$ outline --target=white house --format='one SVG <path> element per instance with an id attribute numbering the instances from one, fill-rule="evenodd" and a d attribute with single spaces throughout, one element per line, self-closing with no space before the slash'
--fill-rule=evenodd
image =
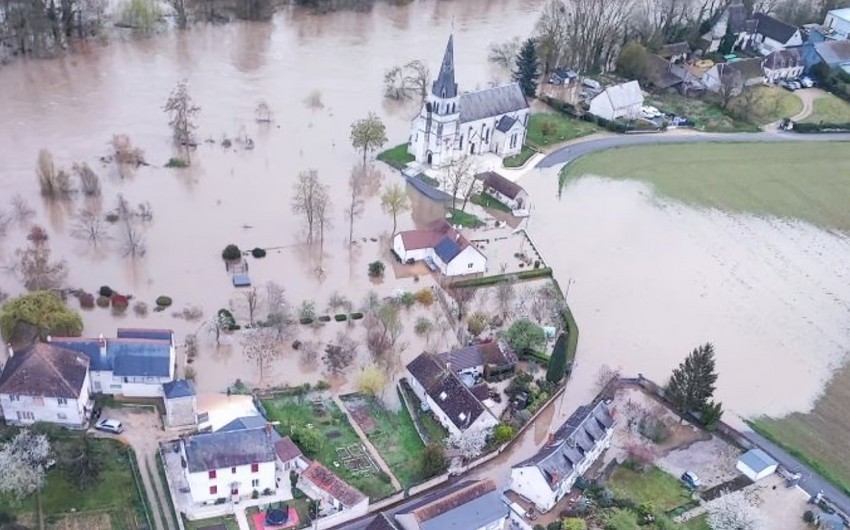
<path id="1" fill-rule="evenodd" d="M 167 426 L 172 428 L 193 426 L 197 424 L 197 403 L 195 387 L 192 381 L 184 380 L 181 379 L 166 383 L 163 386 L 164 401 L 166 417 L 165 422 Z"/>
<path id="2" fill-rule="evenodd" d="M 310 465 L 311 461 L 305 457 L 301 451 L 289 436 L 280 438 L 274 445 L 277 462 L 277 466 L 279 471 L 289 472 L 293 471 L 300 473 L 304 471 Z"/>
<path id="3" fill-rule="evenodd" d="M 776 472 L 779 463 L 761 449 L 755 448 L 741 455 L 736 464 L 736 468 L 753 481 L 757 481 Z"/>
<path id="4" fill-rule="evenodd" d="M 756 13 L 753 17 L 756 22 L 756 32 L 752 40 L 752 45 L 757 51 L 763 55 L 767 55 L 778 50 L 782 50 L 791 46 L 799 46 L 803 44 L 803 34 L 800 29 L 764 13 Z"/>
<path id="5" fill-rule="evenodd" d="M 494 153 L 502 157 L 511 156 L 520 152 L 525 138 L 529 115 L 529 105 L 518 84 L 513 83 L 468 93 L 459 94 L 455 77 L 453 53 L 453 36 L 450 36 L 438 76 L 434 82 L 420 113 L 412 121 L 408 151 L 419 163 L 443 167 L 457 157 L 466 154 Z"/>
<path id="6" fill-rule="evenodd" d="M 781 80 L 798 78 L 802 74 L 805 67 L 803 57 L 799 50 L 795 48 L 778 50 L 769 54 L 765 59 L 762 66 L 766 80 L 771 83 L 775 83 Z"/>
<path id="7" fill-rule="evenodd" d="M 483 192 L 488 194 L 511 210 L 512 214 L 518 217 L 525 217 L 529 215 L 530 209 L 529 195 L 521 186 L 492 171 L 489 171 L 476 176 L 483 184 Z"/>
<path id="8" fill-rule="evenodd" d="M 93 405 L 89 393 L 89 359 L 76 352 L 42 343 L 36 343 L 18 351 L 9 351 L 9 357 L 0 375 L 0 404 L 6 422 L 11 425 L 28 425 L 38 422 L 46 422 L 73 428 L 84 428 L 87 424 Z"/>
<path id="9" fill-rule="evenodd" d="M 412 263 L 416 261 L 425 261 L 431 270 L 437 271 L 446 276 L 452 276 L 482 273 L 486 271 L 487 258 L 455 229 L 444 221 L 438 221 L 426 229 L 414 230 L 400 232 L 394 236 L 392 250 L 402 263 Z"/>
<path id="10" fill-rule="evenodd" d="M 717 21 L 708 32 L 702 35 L 702 39 L 706 44 L 706 51 L 710 53 L 718 50 L 723 39 L 728 33 L 736 36 L 732 46 L 732 51 L 743 49 L 748 45 L 751 38 L 756 29 L 757 23 L 754 19 L 748 19 L 747 9 L 741 2 L 736 2 L 727 6 L 721 14 Z"/>
<path id="11" fill-rule="evenodd" d="M 585 405 L 577 409 L 558 430 L 544 447 L 532 458 L 512 467 L 510 489 L 532 502 L 542 513 L 551 510 L 570 490 L 579 476 L 583 474 L 610 444 L 613 431 L 614 421 L 607 404 L 603 401 L 593 405 Z"/>
<path id="12" fill-rule="evenodd" d="M 395 514 L 395 520 L 402 530 L 500 530 L 508 528 L 509 509 L 492 479 L 469 482 L 448 494 L 413 505 L 413 509 L 400 511 Z"/>
<path id="13" fill-rule="evenodd" d="M 608 120 L 625 119 L 634 119 L 640 116 L 640 111 L 644 101 L 644 97 L 638 82 L 633 80 L 622 84 L 609 87 L 592 99 L 590 105 L 590 113 Z"/>
<path id="14" fill-rule="evenodd" d="M 233 430 L 193 435 L 182 440 L 180 446 L 185 464 L 185 474 L 192 501 L 197 504 L 215 504 L 219 498 L 236 502 L 240 499 L 251 497 L 254 491 L 261 493 L 267 490 L 276 491 L 276 456 L 274 448 L 275 439 L 273 430 L 268 426 L 263 428 Z"/>
<path id="15" fill-rule="evenodd" d="M 410 386 L 425 407 L 429 408 L 440 422 L 451 434 L 458 435 L 468 432 L 493 429 L 498 423 L 497 419 L 447 364 L 437 356 L 429 353 L 423 353 L 407 365 Z"/>
<path id="16" fill-rule="evenodd" d="M 313 461 L 299 476 L 297 486 L 311 499 L 320 501 L 319 513 L 320 517 L 330 517 L 344 512 L 344 516 L 332 517 L 335 525 L 365 515 L 368 510 L 369 499 L 362 493 L 342 480 L 317 461 Z"/>
<path id="17" fill-rule="evenodd" d="M 763 69 L 763 59 L 757 58 L 750 58 L 736 61 L 716 64 L 703 75 L 702 81 L 707 90 L 718 93 L 728 90 L 730 95 L 737 96 L 742 92 L 743 88 L 762 84 L 765 80 L 765 73 Z"/>
<path id="18" fill-rule="evenodd" d="M 118 329 L 117 338 L 103 338 L 48 337 L 49 342 L 54 345 L 84 354 L 91 360 L 91 392 L 132 397 L 158 397 L 163 395 L 163 384 L 174 380 L 176 357 L 174 335 L 172 330 L 144 329 Z"/>
<path id="19" fill-rule="evenodd" d="M 827 13 L 824 20 L 823 26 L 829 30 L 831 37 L 843 39 L 850 39 L 850 7 L 846 7 L 844 8 L 832 10 Z"/>

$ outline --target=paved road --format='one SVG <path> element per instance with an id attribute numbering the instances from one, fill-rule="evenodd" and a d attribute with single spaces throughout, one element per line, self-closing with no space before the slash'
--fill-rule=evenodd
<path id="1" fill-rule="evenodd" d="M 632 146 L 667 144 L 684 144 L 714 142 L 720 143 L 773 142 L 799 142 L 850 141 L 850 134 L 800 134 L 788 132 L 734 133 L 700 133 L 689 131 L 676 132 L 611 136 L 575 143 L 556 150 L 549 154 L 538 163 L 537 167 L 545 168 L 571 162 L 580 157 L 592 153 L 614 148 Z"/>

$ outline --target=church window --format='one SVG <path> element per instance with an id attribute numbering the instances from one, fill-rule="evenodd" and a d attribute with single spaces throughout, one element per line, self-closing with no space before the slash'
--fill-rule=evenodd
<path id="1" fill-rule="evenodd" d="M 437 127 L 437 136 L 442 136 L 442 128 L 443 126 L 441 122 Z"/>
<path id="2" fill-rule="evenodd" d="M 441 92 L 441 97 L 444 98 L 446 97 L 446 91 L 444 87 Z"/>
<path id="3" fill-rule="evenodd" d="M 515 134 L 514 133 L 511 137 L 510 144 L 510 148 L 514 148 L 516 147 L 516 143 L 517 135 Z"/>
<path id="4" fill-rule="evenodd" d="M 454 114 L 455 112 L 455 103 L 452 103 L 451 106 L 451 113 Z"/>
<path id="5" fill-rule="evenodd" d="M 484 140 L 485 142 L 489 142 L 489 129 L 486 129 L 485 127 L 484 136 Z"/>
<path id="6" fill-rule="evenodd" d="M 462 150 L 463 148 L 463 135 L 461 135 L 459 141 L 459 145 L 458 150 Z"/>
<path id="7" fill-rule="evenodd" d="M 431 111 L 432 113 L 432 104 L 429 102 L 427 102 L 426 105 L 426 111 L 430 113 Z"/>

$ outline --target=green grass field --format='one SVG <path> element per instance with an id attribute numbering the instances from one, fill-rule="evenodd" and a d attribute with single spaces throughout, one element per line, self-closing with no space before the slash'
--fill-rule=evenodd
<path id="1" fill-rule="evenodd" d="M 343 465 L 337 467 L 333 464 L 340 461 L 336 448 L 354 445 L 361 445 L 361 441 L 343 412 L 331 401 L 325 400 L 325 413 L 320 416 L 314 415 L 312 404 L 309 396 L 279 397 L 261 400 L 267 412 L 269 420 L 281 422 L 276 429 L 283 435 L 288 435 L 293 427 L 304 427 L 308 424 L 312 424 L 314 429 L 318 429 L 325 441 L 317 454 L 304 453 L 310 458 L 316 459 L 344 480 L 374 500 L 385 497 L 394 491 L 389 479 L 382 473 L 375 473 L 356 476 Z"/>
<path id="2" fill-rule="evenodd" d="M 484 225 L 484 223 L 476 216 L 460 210 L 449 208 L 449 216 L 447 219 L 450 224 L 467 228 L 476 228 Z"/>
<path id="3" fill-rule="evenodd" d="M 739 114 L 748 117 L 751 122 L 761 125 L 792 117 L 800 113 L 803 109 L 803 102 L 796 94 L 775 86 L 759 86 L 753 88 L 756 94 L 756 98 L 751 108 L 747 108 L 748 103 L 744 97 L 734 98 L 730 104 L 730 108 L 735 110 Z"/>
<path id="4" fill-rule="evenodd" d="M 625 466 L 620 466 L 614 472 L 609 480 L 608 485 L 617 497 L 630 499 L 638 505 L 649 502 L 653 504 L 656 508 L 665 512 L 687 503 L 691 500 L 690 493 L 679 480 L 654 466 L 645 472 L 639 473 Z"/>
<path id="5" fill-rule="evenodd" d="M 474 194 L 470 199 L 472 203 L 483 207 L 492 209 L 506 213 L 510 213 L 512 211 L 508 207 L 497 200 L 487 193 Z"/>
<path id="6" fill-rule="evenodd" d="M 199 530 L 204 528 L 213 527 L 217 525 L 224 525 L 227 530 L 238 530 L 239 526 L 235 518 L 235 517 L 230 516 L 228 517 L 220 517 L 191 521 L 187 519 L 183 518 L 184 525 L 187 530 Z"/>
<path id="7" fill-rule="evenodd" d="M 523 145 L 520 153 L 516 155 L 504 158 L 503 161 L 503 166 L 507 168 L 515 168 L 523 166 L 537 151 L 527 145 Z"/>
<path id="8" fill-rule="evenodd" d="M 377 159 L 382 161 L 395 168 L 399 169 L 403 169 L 406 164 L 413 161 L 414 157 L 407 152 L 408 144 L 404 143 L 393 147 L 381 152 L 377 155 Z"/>
<path id="9" fill-rule="evenodd" d="M 539 113 L 530 115 L 526 141 L 529 145 L 538 149 L 542 149 L 552 145 L 591 134 L 598 130 L 596 126 L 591 123 L 567 117 L 561 114 L 547 113 Z"/>
<path id="10" fill-rule="evenodd" d="M 736 144 L 729 143 L 628 147 L 596 153 L 581 158 L 563 169 L 561 173 L 561 186 L 565 185 L 572 177 L 591 174 L 617 179 L 636 179 L 650 184 L 658 194 L 693 206 L 718 208 L 726 211 L 804 220 L 822 228 L 850 232 L 850 151 L 845 144 L 826 142 L 799 142 L 778 144 L 758 143 Z"/>
<path id="11" fill-rule="evenodd" d="M 759 130 L 758 125 L 730 117 L 727 113 L 715 103 L 694 97 L 685 97 L 676 93 L 669 94 L 654 94 L 646 98 L 646 105 L 652 105 L 663 111 L 686 117 L 694 121 L 696 129 L 707 132 L 755 132 Z"/>
<path id="12" fill-rule="evenodd" d="M 813 106 L 813 113 L 802 121 L 812 123 L 818 123 L 822 122 L 831 123 L 850 123 L 850 103 L 847 102 L 833 95 L 829 94 L 814 101 Z"/>

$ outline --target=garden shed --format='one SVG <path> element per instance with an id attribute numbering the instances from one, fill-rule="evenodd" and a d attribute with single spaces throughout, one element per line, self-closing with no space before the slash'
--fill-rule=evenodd
<path id="1" fill-rule="evenodd" d="M 753 481 L 756 481 L 775 473 L 779 463 L 760 449 L 755 448 L 745 453 L 737 461 L 736 468 Z"/>

